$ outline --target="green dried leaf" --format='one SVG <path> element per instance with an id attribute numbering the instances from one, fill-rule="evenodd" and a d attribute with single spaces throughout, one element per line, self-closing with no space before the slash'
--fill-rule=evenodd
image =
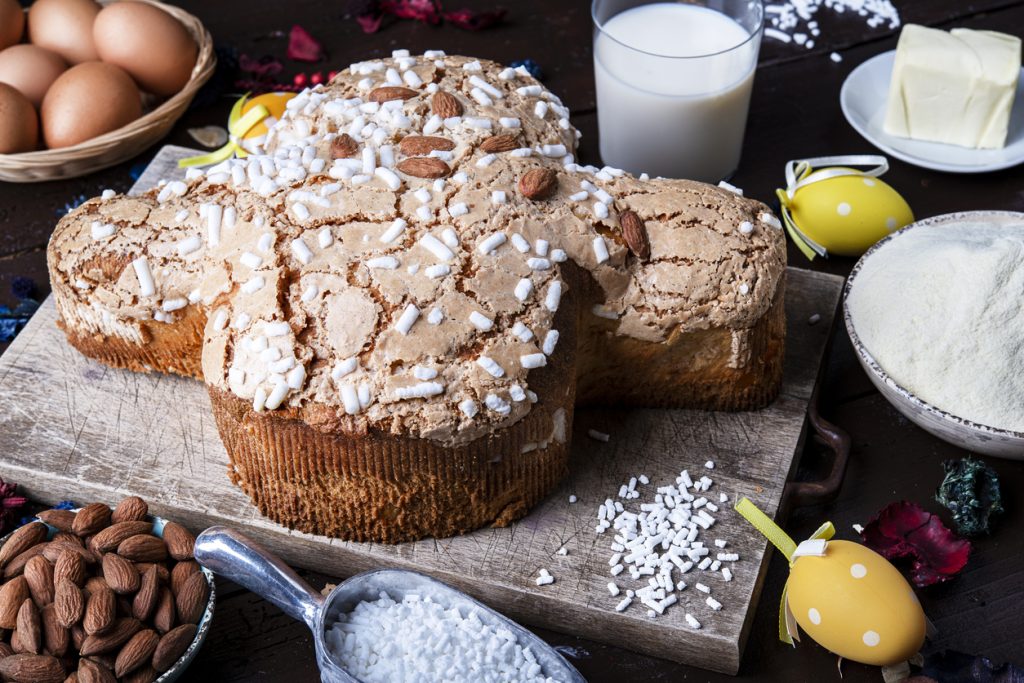
<path id="1" fill-rule="evenodd" d="M 967 457 L 962 459 L 945 461 L 943 465 L 946 475 L 936 492 L 936 500 L 952 512 L 955 527 L 961 535 L 971 537 L 990 533 L 992 519 L 1003 512 L 998 476 L 989 466 L 977 459 Z"/>

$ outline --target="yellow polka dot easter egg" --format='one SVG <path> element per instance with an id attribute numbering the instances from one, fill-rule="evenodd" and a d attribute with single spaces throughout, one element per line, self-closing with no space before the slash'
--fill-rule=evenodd
<path id="1" fill-rule="evenodd" d="M 815 170 L 804 178 L 791 197 L 783 197 L 793 221 L 801 232 L 830 253 L 845 256 L 859 256 L 883 237 L 913 222 L 914 218 L 909 205 L 892 187 L 879 178 L 848 169 L 854 174 L 825 177 L 830 169 Z"/>
<path id="2" fill-rule="evenodd" d="M 239 113 L 241 117 L 256 106 L 263 105 L 269 111 L 269 116 L 255 125 L 243 136 L 241 144 L 247 151 L 254 152 L 258 151 L 258 146 L 264 142 L 269 129 L 284 114 L 288 102 L 295 97 L 296 93 L 278 92 L 268 92 L 247 100 Z"/>
<path id="3" fill-rule="evenodd" d="M 919 651 L 925 639 L 926 621 L 923 611 L 910 585 L 893 565 L 872 550 L 854 542 L 835 540 L 827 542 L 824 556 L 799 556 L 792 565 L 787 586 L 788 606 L 800 627 L 816 642 L 841 657 L 871 665 L 890 666 L 907 660 Z"/>

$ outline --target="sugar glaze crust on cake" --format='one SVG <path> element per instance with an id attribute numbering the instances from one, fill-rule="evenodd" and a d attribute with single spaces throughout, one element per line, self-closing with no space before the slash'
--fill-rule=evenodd
<path id="1" fill-rule="evenodd" d="M 558 436 L 564 445 L 575 395 L 573 378 L 639 377 L 636 390 L 620 392 L 627 403 L 735 409 L 758 407 L 775 395 L 781 374 L 784 239 L 777 220 L 764 205 L 720 188 L 690 181 L 634 178 L 617 170 L 577 166 L 572 157 L 577 135 L 561 102 L 526 73 L 481 60 L 429 54 L 355 64 L 330 83 L 298 95 L 267 138 L 265 153 L 232 160 L 140 196 L 89 200 L 60 221 L 49 246 L 48 261 L 61 323 L 76 348 L 111 365 L 196 376 L 209 385 L 228 452 L 247 450 L 269 456 L 277 445 L 245 443 L 225 431 L 277 416 L 325 436 L 348 440 L 394 438 L 469 453 L 482 437 L 493 443 L 522 422 L 524 433 L 511 438 L 519 457 L 544 450 Z M 642 260 L 628 245 L 620 221 L 627 210 L 641 218 L 651 254 Z M 534 169 L 548 169 L 556 184 L 545 197 L 524 197 L 520 181 Z M 292 526 L 326 532 L 319 512 L 274 513 L 274 501 L 260 508 Z M 535 502 L 566 467 L 563 447 L 527 498 Z M 617 393 L 592 381 L 581 399 L 615 403 Z M 395 490 L 390 506 L 407 507 L 409 491 Z"/>

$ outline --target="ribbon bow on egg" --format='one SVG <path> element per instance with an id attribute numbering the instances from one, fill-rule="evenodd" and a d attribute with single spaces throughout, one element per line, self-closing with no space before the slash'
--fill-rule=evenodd
<path id="1" fill-rule="evenodd" d="M 236 155 L 240 158 L 248 157 L 248 152 L 243 146 L 243 141 L 252 130 L 271 116 L 270 110 L 262 104 L 257 104 L 242 114 L 249 95 L 245 95 L 237 101 L 230 112 L 228 128 L 229 134 L 228 142 L 220 148 L 212 152 L 179 160 L 178 167 L 185 168 L 217 164 Z"/>
<path id="2" fill-rule="evenodd" d="M 923 646 L 926 630 L 926 619 L 912 588 L 899 571 L 884 558 L 859 543 L 832 539 L 836 531 L 831 522 L 824 523 L 809 538 L 798 545 L 774 522 L 745 497 L 737 502 L 735 509 L 777 548 L 789 562 L 790 574 L 781 598 L 779 621 L 779 639 L 790 645 L 799 640 L 799 627 L 818 643 L 841 657 L 871 665 L 892 666 L 910 659 Z"/>
<path id="3" fill-rule="evenodd" d="M 783 222 L 794 243 L 809 260 L 834 254 L 845 256 L 860 256 L 878 240 L 914 221 L 913 215 L 905 200 L 890 186 L 879 178 L 889 170 L 887 158 L 877 155 L 841 155 L 792 160 L 785 165 L 786 188 L 776 190 Z M 851 167 L 867 167 L 862 171 Z"/>

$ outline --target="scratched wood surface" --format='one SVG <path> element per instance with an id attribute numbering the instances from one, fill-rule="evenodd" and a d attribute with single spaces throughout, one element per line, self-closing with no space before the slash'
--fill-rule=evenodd
<path id="1" fill-rule="evenodd" d="M 788 271 L 786 300 L 788 335 L 783 388 L 780 397 L 765 410 L 739 413 L 674 410 L 590 410 L 577 412 L 571 473 L 559 490 L 518 523 L 504 529 L 485 529 L 462 537 L 390 546 L 350 543 L 293 532 L 261 518 L 247 497 L 227 479 L 227 456 L 215 429 L 205 388 L 194 380 L 113 370 L 83 357 L 67 344 L 55 324 L 55 308 L 49 298 L 0 360 L 0 476 L 18 481 L 31 496 L 48 503 L 67 498 L 113 502 L 130 493 L 147 498 L 156 513 L 178 519 L 197 531 L 215 523 L 239 527 L 293 564 L 341 577 L 382 565 L 418 569 L 458 586 L 522 622 L 619 644 L 645 653 L 732 674 L 737 671 L 766 567 L 766 544 L 729 507 L 738 496 L 748 496 L 770 515 L 775 513 L 804 436 L 806 410 L 838 300 L 842 278 L 792 268 Z M 638 602 L 620 614 L 607 590 L 611 534 L 595 534 L 596 508 L 632 476 L 646 474 L 651 481 L 638 500 L 624 502 L 630 510 L 653 498 L 655 487 L 671 483 L 682 469 L 712 478 L 711 500 L 724 492 L 731 501 L 716 513 L 717 523 L 703 536 L 707 544 L 721 537 L 741 559 L 733 565 L 734 579 L 726 583 L 718 573 L 692 571 L 683 577 L 691 586 L 679 594 L 679 604 L 652 620 Z M 174 161 L 192 150 L 167 146 L 135 186 L 137 192 L 176 172 Z M 713 613 L 692 585 L 698 580 L 709 585 L 724 609 Z M 557 579 L 554 584 L 538 588 L 533 581 L 543 566 Z M 606 444 L 586 437 L 590 427 L 612 434 Z M 701 621 L 704 628 L 694 632 L 684 620 L 687 611 Z M 618 576 L 623 591 L 643 584 Z M 712 472 L 703 467 L 708 459 L 717 464 Z M 814 313 L 821 317 L 817 324 L 807 322 Z"/>

